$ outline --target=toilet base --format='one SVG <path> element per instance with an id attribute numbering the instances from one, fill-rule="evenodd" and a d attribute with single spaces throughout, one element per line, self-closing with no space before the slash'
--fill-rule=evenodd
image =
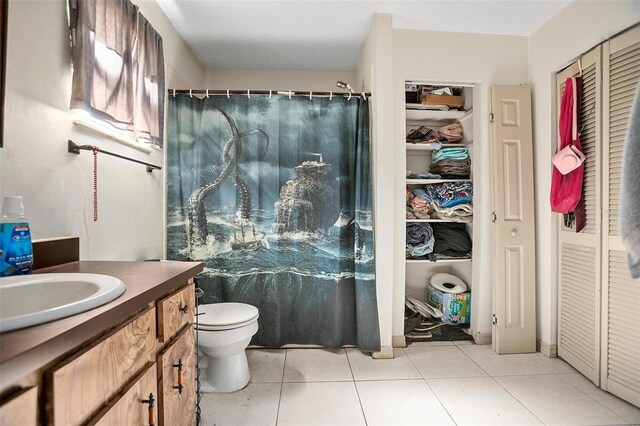
<path id="1" fill-rule="evenodd" d="M 216 358 L 201 355 L 201 359 L 200 392 L 220 392 L 227 393 L 237 391 L 243 389 L 248 383 L 250 379 L 250 375 L 246 353 L 247 352 L 243 351 L 237 354 L 228 357 Z M 206 364 L 206 371 L 203 365 Z"/>

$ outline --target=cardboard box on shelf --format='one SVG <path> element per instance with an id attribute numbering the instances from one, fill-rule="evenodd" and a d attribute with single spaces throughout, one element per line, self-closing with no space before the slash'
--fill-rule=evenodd
<path id="1" fill-rule="evenodd" d="M 440 95 L 429 93 L 424 93 L 420 95 L 420 100 L 421 104 L 430 105 L 445 105 L 451 108 L 460 108 L 463 106 L 464 100 L 463 96 Z"/>
<path id="2" fill-rule="evenodd" d="M 443 292 L 429 285 L 428 286 L 428 303 L 443 312 L 443 322 L 454 324 L 470 324 L 471 291 L 456 294 Z"/>

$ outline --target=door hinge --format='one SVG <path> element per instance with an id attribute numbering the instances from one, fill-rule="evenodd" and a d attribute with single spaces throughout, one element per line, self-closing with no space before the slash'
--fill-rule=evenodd
<path id="1" fill-rule="evenodd" d="M 494 114 L 492 111 L 489 115 L 490 121 L 490 123 L 493 123 L 494 121 Z"/>
<path id="2" fill-rule="evenodd" d="M 492 212 L 492 221 L 494 224 L 497 220 L 497 216 L 495 212 Z"/>
<path id="3" fill-rule="evenodd" d="M 496 315 L 494 314 L 492 314 L 492 323 L 493 325 L 497 325 L 497 320 L 498 322 Z"/>

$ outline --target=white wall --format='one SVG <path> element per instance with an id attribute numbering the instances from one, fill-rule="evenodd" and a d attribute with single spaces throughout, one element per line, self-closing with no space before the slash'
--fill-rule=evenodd
<path id="1" fill-rule="evenodd" d="M 208 69 L 205 75 L 205 89 L 226 90 L 250 90 L 299 91 L 334 91 L 343 92 L 344 90 L 337 87 L 336 82 L 341 80 L 353 85 L 356 73 L 350 72 L 299 71 L 248 70 Z"/>
<path id="2" fill-rule="evenodd" d="M 388 225 L 394 221 L 393 195 L 391 183 L 393 179 L 394 167 L 394 152 L 393 145 L 388 143 L 393 137 L 393 88 L 392 84 L 393 70 L 391 59 L 393 54 L 391 16 L 386 14 L 376 14 L 372 22 L 361 54 L 356 69 L 354 89 L 358 91 L 371 91 L 373 95 L 370 99 L 370 114 L 372 119 L 371 142 L 373 185 L 373 214 L 375 225 L 376 286 L 381 342 L 385 356 L 391 355 L 394 280 L 393 273 L 393 227 Z"/>
<path id="3" fill-rule="evenodd" d="M 529 81 L 533 90 L 535 189 L 536 187 L 536 249 L 539 254 L 537 258 L 537 302 L 538 338 L 547 345 L 555 345 L 557 338 L 557 276 L 558 238 L 557 215 L 551 213 L 549 201 L 552 167 L 550 160 L 557 142 L 555 74 L 582 54 L 624 29 L 640 21 L 640 1 L 580 1 L 574 0 L 529 37 L 528 59 L 529 69 Z"/>
<path id="4" fill-rule="evenodd" d="M 489 85 L 494 84 L 516 84 L 525 83 L 527 79 L 527 39 L 523 37 L 403 30 L 394 29 L 393 34 L 393 82 L 394 134 L 386 143 L 395 145 L 395 152 L 401 152 L 405 140 L 404 85 L 405 80 L 424 80 L 434 82 L 463 83 L 473 83 L 477 85 L 474 91 L 474 235 L 483 237 L 474 239 L 473 258 L 473 274 L 474 278 L 472 320 L 472 329 L 474 336 L 478 333 L 491 333 L 492 296 L 491 277 L 491 182 L 489 139 Z M 405 235 L 404 217 L 405 191 L 405 157 L 396 155 L 394 178 L 388 189 L 394 193 L 393 204 L 396 210 L 394 221 L 394 257 L 384 260 L 394 264 L 394 286 L 393 335 L 403 335 L 404 291 L 404 257 Z"/>
<path id="5" fill-rule="evenodd" d="M 9 4 L 4 144 L 0 151 L 0 195 L 23 195 L 34 239 L 69 235 L 80 236 L 81 258 L 100 260 L 138 260 L 163 257 L 164 202 L 165 181 L 162 173 L 147 174 L 143 166 L 104 155 L 98 157 L 99 221 L 93 222 L 92 204 L 93 192 L 93 161 L 91 153 L 84 152 L 78 156 L 67 153 L 67 140 L 71 139 L 80 144 L 93 144 L 105 149 L 162 166 L 164 153 L 160 151 L 148 154 L 120 144 L 72 124 L 69 109 L 72 76 L 66 0 L 14 1 Z M 155 1 L 142 0 L 134 2 L 163 37 L 169 87 L 200 87 L 204 81 L 204 70 L 181 39 Z"/>

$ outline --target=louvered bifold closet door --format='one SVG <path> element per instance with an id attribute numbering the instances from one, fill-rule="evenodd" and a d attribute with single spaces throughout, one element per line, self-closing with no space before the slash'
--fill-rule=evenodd
<path id="1" fill-rule="evenodd" d="M 581 136 L 582 149 L 586 157 L 584 173 L 583 189 L 586 217 L 586 227 L 579 233 L 563 226 L 562 215 L 559 215 L 560 224 L 559 253 L 558 336 L 557 354 L 564 359 L 596 384 L 599 384 L 600 372 L 600 313 L 601 307 L 600 296 L 601 264 L 600 260 L 601 234 L 601 174 L 602 164 L 600 147 L 601 143 L 601 56 L 602 48 L 599 46 L 582 57 L 580 63 L 575 63 L 558 74 L 557 78 L 558 112 L 566 79 L 573 76 L 579 76 L 582 68 L 583 88 L 582 102 L 579 106 L 579 129 L 583 129 Z"/>
<path id="2" fill-rule="evenodd" d="M 640 28 L 635 28 L 603 44 L 603 103 L 605 113 L 603 119 L 603 159 L 605 168 L 603 173 L 604 227 L 602 273 L 603 290 L 602 295 L 603 314 L 602 318 L 601 387 L 636 405 L 640 405 L 640 330 L 637 319 L 640 312 L 640 280 L 631 279 L 626 263 L 626 256 L 619 232 L 619 208 L 623 151 L 630 113 L 636 89 L 640 79 Z"/>

